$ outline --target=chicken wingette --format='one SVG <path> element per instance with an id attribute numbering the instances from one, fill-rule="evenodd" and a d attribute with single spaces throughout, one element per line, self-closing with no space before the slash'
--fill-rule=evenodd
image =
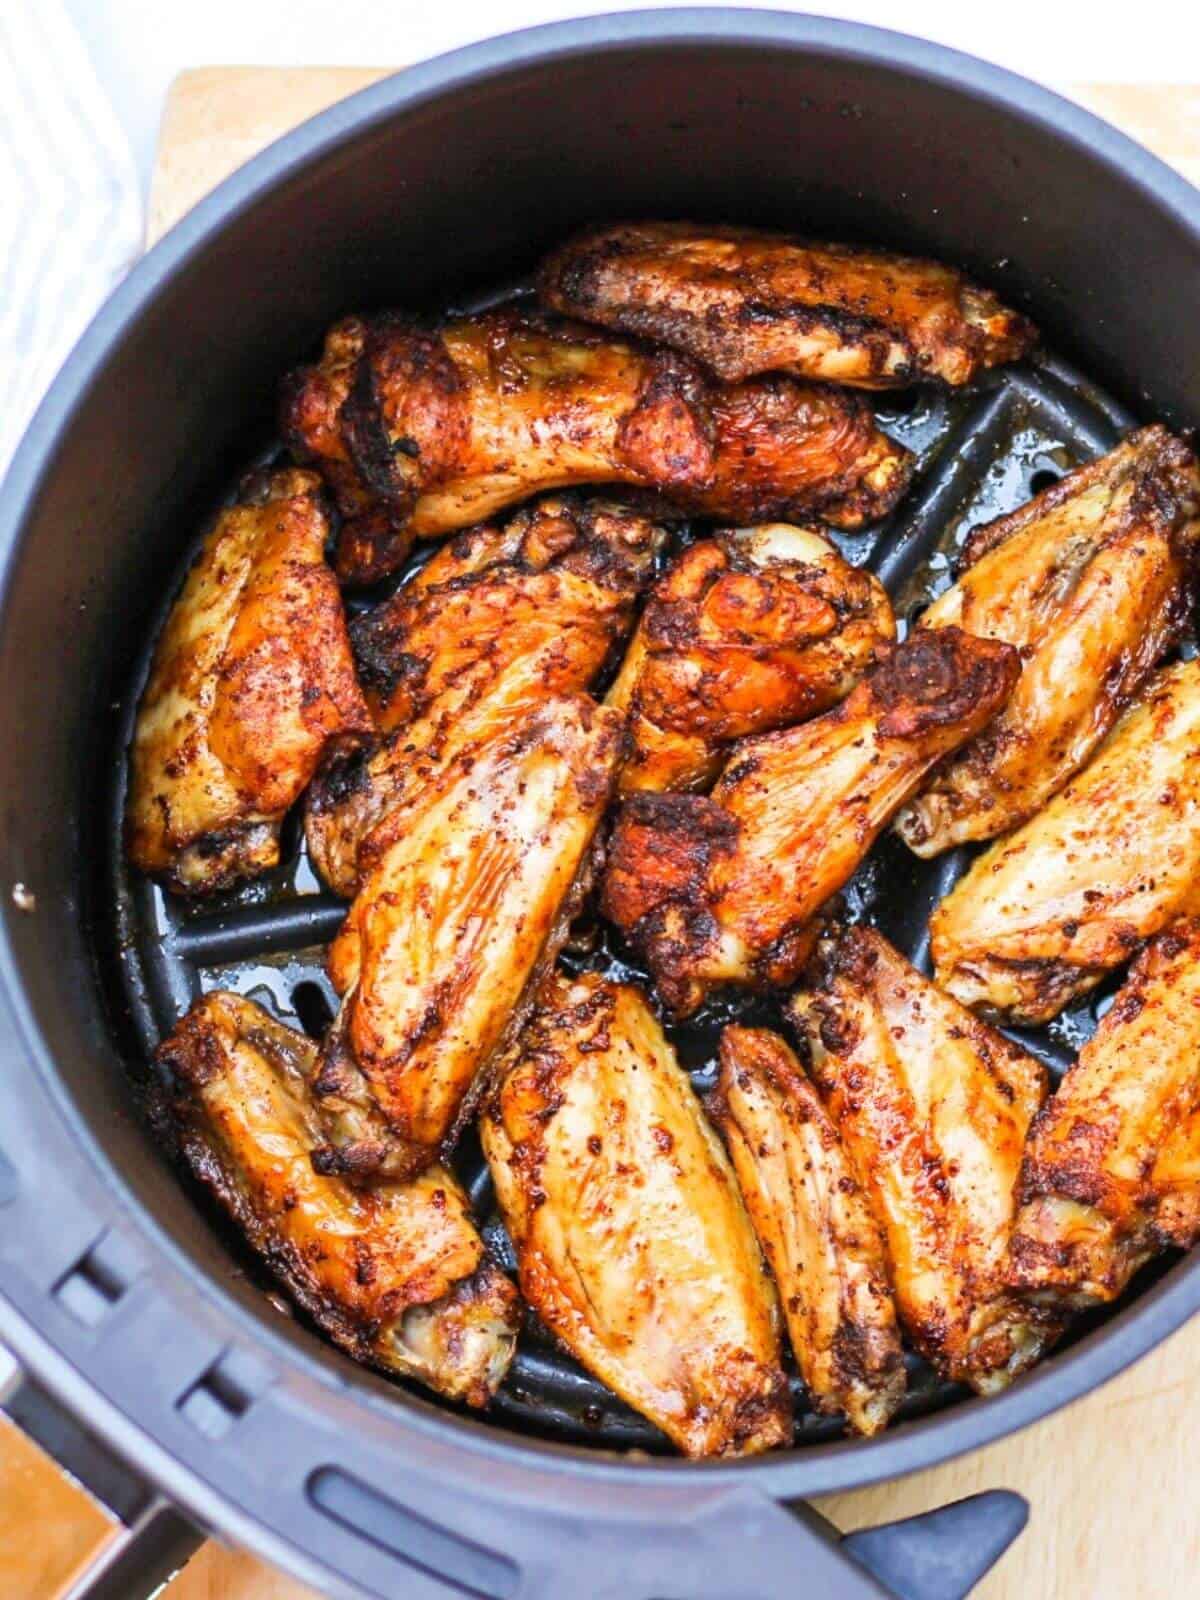
<path id="1" fill-rule="evenodd" d="M 546 700 L 534 715 L 480 747 L 471 747 L 391 811 L 380 825 L 379 851 L 328 954 L 329 973 L 343 1002 L 325 1044 L 315 1091 L 331 1137 L 318 1158 L 323 1168 L 360 1178 L 379 1170 L 400 1177 L 417 1173 L 451 1147 L 485 1089 L 495 1059 L 520 1026 L 539 982 L 556 958 L 590 874 L 590 847 L 610 793 L 622 741 L 619 715 L 581 696 Z"/>
<path id="2" fill-rule="evenodd" d="M 662 524 L 610 500 L 572 493 L 548 496 L 497 526 L 476 528 L 449 541 L 390 600 L 355 620 L 351 632 L 359 675 L 384 737 L 380 742 L 329 758 L 307 795 L 306 830 L 310 853 L 324 880 L 338 893 L 352 897 L 372 851 L 366 843 L 374 827 L 405 792 L 435 781 L 435 775 L 466 746 L 491 737 L 529 717 L 548 697 L 585 690 L 630 629 L 636 599 L 648 581 L 668 531 Z"/>
<path id="3" fill-rule="evenodd" d="M 834 710 L 797 728 L 749 739 L 736 747 L 712 796 L 635 794 L 626 801 L 614 830 L 603 894 L 603 910 L 646 958 L 665 1003 L 679 1016 L 694 1011 L 714 984 L 779 985 L 794 981 L 813 946 L 821 907 L 846 883 L 900 805 L 910 796 L 933 765 L 982 728 L 1009 694 L 1019 669 L 1017 652 L 1005 644 L 946 629 L 919 633 L 892 651 Z"/>
<path id="4" fill-rule="evenodd" d="M 324 470 L 345 518 L 336 555 L 339 574 L 348 581 L 369 582 L 397 568 L 415 539 L 436 536 L 474 524 L 540 491 L 583 484 L 617 483 L 656 490 L 688 512 L 743 522 L 814 513 L 840 526 L 856 527 L 889 511 L 908 484 L 912 463 L 908 452 L 880 431 L 862 398 L 777 376 L 731 387 L 715 384 L 686 357 L 626 342 L 529 310 L 509 306 L 427 327 L 399 315 L 347 320 L 331 331 L 321 363 L 294 373 L 285 386 L 282 431 L 295 456 Z"/>
<path id="5" fill-rule="evenodd" d="M 906 1376 L 883 1242 L 878 1224 L 858 1184 L 836 1130 L 795 1055 L 783 1039 L 766 1029 L 728 1026 L 721 1035 L 719 1078 L 707 1106 L 726 1142 L 750 1217 L 778 1287 L 793 1351 L 814 1407 L 824 1413 L 844 1413 L 852 1430 L 868 1436 L 885 1427 L 905 1394 Z"/>
<path id="6" fill-rule="evenodd" d="M 1015 1190 L 1027 1131 L 1046 1094 L 1046 1076 L 1039 1062 L 940 992 L 873 930 L 856 926 L 822 951 L 826 968 L 814 986 L 792 998 L 790 1013 L 808 1049 L 813 1077 L 882 1230 L 899 1316 L 917 1348 L 943 1376 L 968 1383 L 981 1393 L 995 1392 L 1036 1361 L 1062 1329 L 1061 1314 L 1028 1305 L 1007 1287 L 1008 1248 L 1016 1207 Z"/>
<path id="7" fill-rule="evenodd" d="M 1020 1184 L 1021 1207 L 1012 1244 L 1012 1281 L 1042 1304 L 1081 1309 L 1117 1298 L 1141 1264 L 1168 1247 L 1191 1248 L 1200 1238 L 1200 924 L 1185 918 L 1153 940 L 1136 962 L 1129 977 L 1055 1094 L 1035 1120 L 1026 1149 Z"/>
<path id="8" fill-rule="evenodd" d="M 773 524 L 722 533 L 684 549 L 653 590 L 608 701 L 628 715 L 631 749 L 621 773 L 620 792 L 690 790 L 705 787 L 717 775 L 726 747 L 735 739 L 796 723 L 827 709 L 845 696 L 895 634 L 894 619 L 884 589 L 872 574 L 852 566 L 812 527 Z"/>
<path id="9" fill-rule="evenodd" d="M 446 1169 L 434 1166 L 410 1183 L 383 1182 L 362 1192 L 314 1170 L 310 1154 L 324 1136 L 310 1096 L 318 1049 L 306 1036 L 284 1026 L 259 1006 L 235 993 L 211 992 L 197 1002 L 157 1053 L 172 1082 L 165 1110 L 173 1141 L 195 1177 L 214 1196 L 293 1297 L 324 1331 L 354 1357 L 478 1407 L 486 1404 L 502 1381 L 514 1351 L 521 1311 L 515 1287 L 487 1255 L 461 1187 Z"/>
<path id="10" fill-rule="evenodd" d="M 955 386 L 971 382 L 985 368 L 1026 355 L 1037 339 L 1033 325 L 956 270 L 936 262 L 858 246 L 813 243 L 787 234 L 686 222 L 645 222 L 588 229 L 555 251 L 541 267 L 538 282 L 541 299 L 554 309 L 615 330 L 660 341 L 706 364 L 728 383 L 771 370 L 878 390 L 934 378 Z"/>
<path id="11" fill-rule="evenodd" d="M 1142 701 L 1121 719 L 1088 765 L 1037 816 L 980 855 L 930 919 L 931 946 L 939 983 L 971 1008 L 1030 1024 L 1044 1023 L 1136 953 L 1138 946 L 1181 914 L 1200 910 L 1200 663 L 1197 659 L 1159 671 Z"/>
<path id="12" fill-rule="evenodd" d="M 330 526 L 316 474 L 292 470 L 253 477 L 243 485 L 242 500 L 219 515 L 164 626 L 138 710 L 131 754 L 125 842 L 132 863 L 182 894 L 212 892 L 277 865 L 281 823 L 328 751 L 355 744 L 371 734 L 371 718 L 357 684 L 337 584 L 323 557 Z"/>
<path id="13" fill-rule="evenodd" d="M 649 1006 L 638 990 L 589 974 L 574 980 L 557 975 L 547 984 L 503 1081 L 485 1108 L 480 1131 L 504 1219 L 517 1252 L 523 1294 L 546 1326 L 591 1371 L 691 1456 L 751 1454 L 792 1440 L 792 1409 L 780 1358 L 778 1305 L 725 1153 Z"/>
<path id="14" fill-rule="evenodd" d="M 976 634 L 1005 640 L 1022 650 L 1022 676 L 1005 707 L 976 740 L 938 771 L 931 785 L 897 817 L 896 829 L 917 854 L 928 857 L 964 842 L 991 839 L 1028 819 L 1080 769 L 1163 657 L 1178 641 L 1191 606 L 1194 553 L 1200 538 L 1200 469 L 1191 450 L 1160 426 L 1142 428 L 1102 460 L 1073 472 L 1018 511 L 975 531 L 965 547 L 966 572 L 921 618 L 922 629 L 956 625 Z"/>

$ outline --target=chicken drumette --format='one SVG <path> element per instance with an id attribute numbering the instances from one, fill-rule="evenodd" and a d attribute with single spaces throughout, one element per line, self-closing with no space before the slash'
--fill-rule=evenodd
<path id="1" fill-rule="evenodd" d="M 728 745 L 735 739 L 796 723 L 823 711 L 842 699 L 896 632 L 885 591 L 874 576 L 849 564 L 815 528 L 783 524 L 723 531 L 684 550 L 654 588 L 608 701 L 628 714 L 632 748 L 621 772 L 621 792 L 690 790 L 704 787 L 716 776 Z"/>
<path id="2" fill-rule="evenodd" d="M 541 490 L 613 482 L 661 492 L 684 511 L 743 522 L 814 513 L 840 526 L 858 526 L 887 512 L 905 489 L 912 468 L 909 453 L 882 434 L 861 398 L 777 376 L 728 387 L 714 382 L 685 357 L 613 338 L 581 325 L 511 306 L 427 327 L 399 315 L 347 320 L 331 331 L 320 364 L 294 373 L 285 388 L 283 432 L 297 459 L 314 462 L 326 474 L 345 518 L 336 559 L 341 577 L 369 582 L 397 568 L 414 540 L 468 527 Z"/>

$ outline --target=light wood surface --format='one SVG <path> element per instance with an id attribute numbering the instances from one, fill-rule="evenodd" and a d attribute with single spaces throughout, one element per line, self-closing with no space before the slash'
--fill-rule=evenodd
<path id="1" fill-rule="evenodd" d="M 1009 1487 L 1025 1493 L 1033 1508 L 1030 1527 L 977 1591 L 977 1600 L 1184 1600 L 1200 1594 L 1200 1513 L 1194 1495 L 1196 1440 L 1200 1435 L 1200 1318 L 1129 1372 L 1062 1413 L 969 1457 L 896 1483 L 826 1500 L 820 1508 L 844 1529 L 909 1515 L 986 1488 Z M 175 84 L 166 110 L 149 214 L 148 239 L 155 240 L 223 177 L 288 128 L 382 75 L 378 70 L 205 68 L 186 73 Z M 1070 86 L 1064 91 L 1114 121 L 1200 184 L 1200 86 Z M 166 1600 L 311 1600 L 309 1592 L 249 1557 L 208 1545 L 169 1586 Z M 0 1488 L 50 1470 L 8 1442 L 0 1456 Z M 76 1525 L 56 1501 L 34 1502 L 40 1521 L 65 1517 L 65 1548 L 78 1559 L 74 1527 L 87 1527 L 88 1503 Z M 6 1592 L 38 1600 L 53 1587 L 13 1587 L 5 1566 Z M 12 1524 L 0 1528 L 0 1550 L 8 1545 Z"/>

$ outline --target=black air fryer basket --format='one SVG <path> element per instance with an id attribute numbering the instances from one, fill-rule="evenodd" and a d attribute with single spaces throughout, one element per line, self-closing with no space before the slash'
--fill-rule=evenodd
<path id="1" fill-rule="evenodd" d="M 79 1594 L 137 1596 L 209 1528 L 251 1546 L 329 1594 L 687 1600 L 795 1595 L 949 1600 L 963 1595 L 1023 1525 L 1024 1503 L 1000 1492 L 843 1541 L 800 1498 L 875 1481 L 973 1448 L 1082 1394 L 1162 1338 L 1200 1304 L 1200 1259 L 1162 1262 L 1115 1308 L 1001 1397 L 971 1399 L 914 1360 L 902 1416 L 882 1438 L 850 1442 L 808 1409 L 798 1383 L 796 1448 L 741 1463 L 683 1463 L 663 1452 L 661 1438 L 531 1327 L 491 1413 L 473 1417 L 355 1366 L 284 1309 L 244 1252 L 168 1166 L 136 1109 L 150 1049 L 203 987 L 238 987 L 310 1031 L 324 1025 L 331 997 L 320 959 L 345 907 L 321 891 L 300 847 L 270 879 L 206 905 L 182 905 L 125 870 L 118 851 L 123 755 L 145 657 L 197 530 L 250 462 L 269 458 L 275 385 L 339 313 L 378 306 L 467 304 L 526 273 L 542 249 L 581 222 L 645 214 L 730 219 L 911 248 L 961 263 L 1039 321 L 1048 353 L 954 395 L 928 389 L 878 399 L 883 425 L 919 454 L 916 485 L 888 523 L 840 542 L 884 579 L 901 618 L 911 621 L 938 589 L 965 534 L 1153 416 L 1182 428 L 1200 418 L 1200 195 L 1096 119 L 1032 85 L 953 53 L 873 30 L 775 13 L 679 11 L 584 20 L 478 45 L 386 81 L 305 125 L 228 181 L 152 252 L 98 317 L 38 414 L 0 498 L 4 937 L 0 953 L 0 1330 L 24 1368 L 5 1405 L 110 1505 L 130 1530 Z M 922 963 L 928 910 L 964 868 L 966 852 L 923 865 L 886 838 L 848 891 L 848 903 Z M 1101 998 L 1020 1039 L 1058 1073 L 1093 1027 Z M 718 1003 L 673 1036 L 699 1088 L 706 1086 L 725 1009 Z M 492 1245 L 507 1250 L 477 1146 L 468 1138 L 458 1159 Z M 629 953 L 604 940 L 574 962 L 629 974 Z"/>

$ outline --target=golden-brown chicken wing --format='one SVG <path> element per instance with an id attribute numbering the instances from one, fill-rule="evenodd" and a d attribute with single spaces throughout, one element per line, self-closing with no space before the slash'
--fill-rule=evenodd
<path id="1" fill-rule="evenodd" d="M 493 1061 L 514 1033 L 563 941 L 590 869 L 589 847 L 609 797 L 620 749 L 620 716 L 581 697 L 553 699 L 512 731 L 467 751 L 383 819 L 377 864 L 370 870 L 329 953 L 329 972 L 344 1002 L 326 1044 L 316 1092 L 332 1138 L 321 1165 L 360 1176 L 380 1169 L 402 1177 L 419 1171 L 452 1145 L 486 1086 Z"/>
<path id="2" fill-rule="evenodd" d="M 1016 1206 L 1015 1190 L 1027 1128 L 1046 1095 L 1045 1073 L 1037 1061 L 940 992 L 871 929 L 850 928 L 825 952 L 826 970 L 814 988 L 794 996 L 790 1010 L 810 1053 L 813 1076 L 883 1231 L 899 1315 L 917 1347 L 940 1373 L 992 1393 L 1031 1365 L 1061 1330 L 1060 1316 L 1024 1304 L 1006 1288 L 1007 1254 Z"/>
<path id="3" fill-rule="evenodd" d="M 379 820 L 408 790 L 435 782 L 435 774 L 461 750 L 528 719 L 548 697 L 585 690 L 631 626 L 635 599 L 648 581 L 667 531 L 660 523 L 609 500 L 567 494 L 550 496 L 518 512 L 505 525 L 477 528 L 448 541 L 393 598 L 358 620 L 351 629 L 359 673 L 385 737 L 379 745 L 333 756 L 322 768 L 308 793 L 306 828 L 310 852 L 325 881 L 340 894 L 353 896 L 372 851 L 364 843 Z"/>
<path id="4" fill-rule="evenodd" d="M 937 773 L 929 788 L 898 815 L 896 827 L 916 854 L 927 857 L 965 841 L 991 839 L 1031 817 L 1080 768 L 1146 681 L 1158 660 L 1177 642 L 1191 602 L 1192 559 L 1200 531 L 1200 470 L 1190 449 L 1160 426 L 1141 429 L 1100 461 L 1078 470 L 1011 515 L 975 531 L 966 548 L 967 571 L 922 617 L 920 627 L 960 626 L 977 635 L 1003 639 L 1022 650 L 1023 673 L 1010 700 L 979 737 Z"/>
<path id="5" fill-rule="evenodd" d="M 777 1303 L 725 1153 L 642 994 L 589 974 L 574 981 L 557 975 L 546 985 L 508 1073 L 482 1116 L 481 1131 L 498 1198 L 517 1252 L 523 1293 L 545 1324 L 587 1368 L 692 1456 L 748 1454 L 791 1442 L 791 1402 L 781 1365 Z"/>
<path id="6" fill-rule="evenodd" d="M 771 524 L 717 535 L 685 549 L 654 588 L 608 701 L 628 714 L 632 747 L 621 774 L 620 792 L 690 790 L 704 787 L 716 776 L 725 748 L 734 739 L 799 722 L 840 701 L 871 664 L 878 649 L 895 638 L 895 624 L 885 592 L 876 577 L 849 564 L 813 527 Z"/>
<path id="7" fill-rule="evenodd" d="M 868 1436 L 885 1427 L 904 1395 L 906 1377 L 883 1243 L 878 1224 L 855 1178 L 835 1128 L 792 1051 L 780 1036 L 764 1029 L 729 1026 L 721 1034 L 719 1082 L 707 1105 L 728 1146 L 750 1217 L 777 1283 L 796 1360 L 816 1410 L 844 1414 L 853 1430 Z"/>
<path id="8" fill-rule="evenodd" d="M 397 568 L 413 540 L 465 528 L 539 491 L 581 484 L 621 483 L 660 491 L 687 511 L 742 521 L 814 513 L 842 526 L 858 526 L 890 510 L 906 485 L 912 468 L 908 452 L 880 432 L 869 409 L 857 397 L 776 377 L 730 388 L 715 385 L 684 357 L 608 338 L 591 329 L 522 309 L 504 308 L 426 328 L 400 316 L 348 320 L 333 330 L 320 365 L 295 373 L 285 387 L 283 431 L 294 454 L 325 469 L 345 517 L 336 564 L 345 580 L 369 581 Z"/>
<path id="9" fill-rule="evenodd" d="M 691 1013 L 714 984 L 785 984 L 796 978 L 817 936 L 816 913 L 850 878 L 898 807 L 909 797 L 933 764 L 978 732 L 1001 705 L 1018 675 L 1018 658 L 1011 646 L 947 629 L 919 633 L 895 649 L 832 711 L 799 727 L 738 744 L 712 797 L 635 794 L 624 805 L 613 836 L 604 888 L 604 911 L 646 957 L 666 1003 L 680 1015 Z"/>
<path id="10" fill-rule="evenodd" d="M 1032 1126 L 1019 1184 L 1022 1203 L 1011 1248 L 1013 1281 L 1042 1303 L 1078 1309 L 1117 1298 L 1139 1266 L 1168 1246 L 1191 1247 L 1200 1236 L 1200 922 L 1185 918 L 1149 943 L 1094 1035 Z"/>
<path id="11" fill-rule="evenodd" d="M 1143 702 L 1124 716 L 1091 761 L 1036 817 L 982 854 L 936 910 L 929 924 L 939 983 L 969 1006 L 1027 1023 L 1043 1023 L 1131 956 L 1140 944 L 1183 913 L 1200 908 L 1200 660 L 1167 668 L 1154 677 Z"/>
<path id="12" fill-rule="evenodd" d="M 212 1193 L 293 1296 L 333 1340 L 358 1359 L 424 1383 L 444 1395 L 481 1407 L 498 1388 L 513 1354 L 521 1314 L 515 1287 L 489 1258 L 470 1216 L 466 1196 L 448 1170 L 434 1166 L 409 1184 L 383 1182 L 367 1192 L 354 1190 L 340 1179 L 315 1173 L 310 1155 L 323 1136 L 309 1093 L 318 1047 L 242 996 L 214 991 L 198 1001 L 157 1053 L 176 1085 L 167 1110 L 177 1146 L 197 1179 Z"/>
<path id="13" fill-rule="evenodd" d="M 324 752 L 366 737 L 373 727 L 355 677 L 337 585 L 323 558 L 329 530 L 318 477 L 310 472 L 284 471 L 246 482 L 243 500 L 219 516 L 164 627 L 139 708 L 133 742 L 126 820 L 126 845 L 133 864 L 183 893 L 211 892 L 277 864 L 280 824 L 313 775 Z"/>
<path id="14" fill-rule="evenodd" d="M 689 354 L 732 383 L 769 370 L 869 388 L 888 388 L 934 377 L 952 385 L 969 383 L 985 368 L 1021 357 L 1036 343 L 1034 327 L 956 270 L 934 262 L 856 246 L 816 244 L 786 234 L 684 222 L 646 222 L 588 229 L 551 254 L 539 273 L 540 296 L 551 308 L 609 328 L 657 340 Z"/>

